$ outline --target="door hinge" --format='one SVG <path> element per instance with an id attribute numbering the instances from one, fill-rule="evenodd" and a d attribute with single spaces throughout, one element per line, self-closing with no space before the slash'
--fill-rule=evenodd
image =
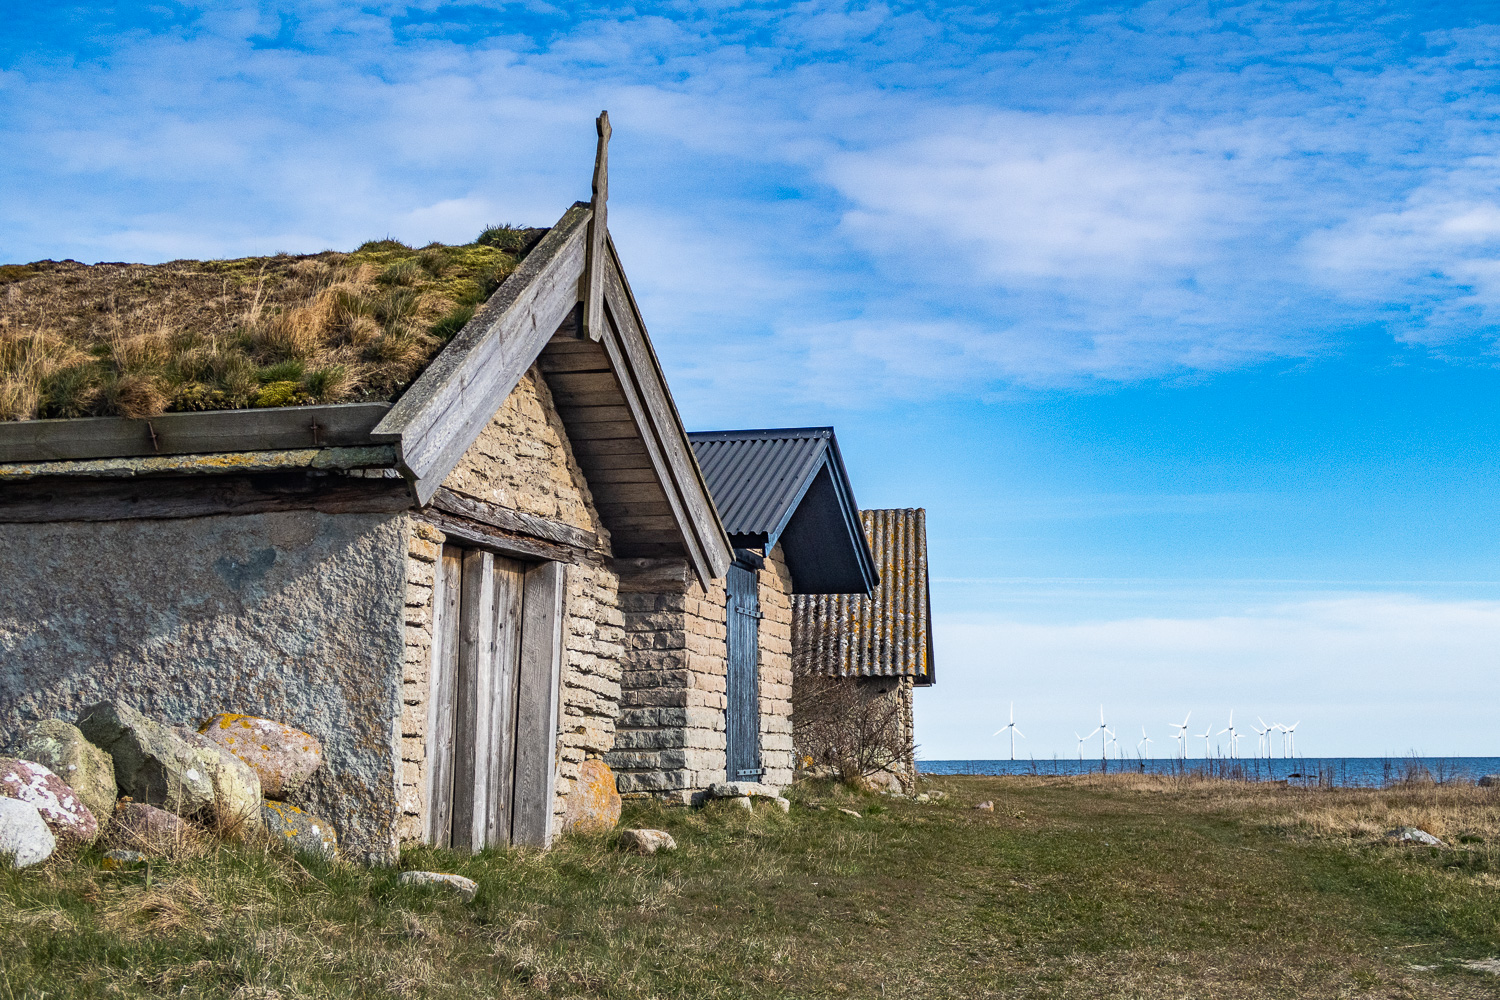
<path id="1" fill-rule="evenodd" d="M 763 613 L 749 611 L 739 608 L 735 608 L 734 611 L 739 614 L 758 619 L 762 619 L 765 617 Z"/>

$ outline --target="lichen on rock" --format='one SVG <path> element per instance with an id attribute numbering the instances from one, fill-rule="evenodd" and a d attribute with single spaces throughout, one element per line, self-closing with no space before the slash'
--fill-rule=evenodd
<path id="1" fill-rule="evenodd" d="M 334 857 L 338 855 L 338 841 L 336 832 L 331 824 L 302 810 L 298 807 L 287 803 L 268 800 L 262 803 L 261 814 L 266 829 L 273 842 L 281 843 L 292 850 Z"/>
<path id="2" fill-rule="evenodd" d="M 205 737 L 236 756 L 254 769 L 259 779 L 263 796 L 268 799 L 281 800 L 300 787 L 321 764 L 323 747 L 316 737 L 275 720 L 242 714 L 217 713 L 200 727 L 199 732 Z"/>
<path id="3" fill-rule="evenodd" d="M 25 729 L 7 750 L 11 756 L 43 765 L 69 785 L 95 818 L 97 826 L 102 830 L 109 822 L 113 815 L 118 794 L 113 762 L 109 754 L 88 741 L 77 727 L 56 718 L 38 722 Z"/>
<path id="4" fill-rule="evenodd" d="M 592 758 L 581 762 L 579 773 L 567 798 L 563 825 L 564 829 L 582 833 L 605 832 L 614 828 L 619 821 L 622 810 L 622 799 L 617 789 L 614 773 L 604 761 Z"/>
<path id="5" fill-rule="evenodd" d="M 82 845 L 91 844 L 99 836 L 99 825 L 93 814 L 76 794 L 75 790 L 48 768 L 36 762 L 12 758 L 0 758 L 0 796 L 28 802 L 35 806 L 44 821 L 55 836 Z"/>
<path id="6" fill-rule="evenodd" d="M 119 791 L 137 801 L 163 807 L 182 816 L 212 815 L 216 795 L 211 775 L 204 766 L 199 753 L 168 726 L 152 720 L 120 701 L 109 701 L 87 707 L 79 714 L 78 727 L 87 739 L 111 755 Z"/>

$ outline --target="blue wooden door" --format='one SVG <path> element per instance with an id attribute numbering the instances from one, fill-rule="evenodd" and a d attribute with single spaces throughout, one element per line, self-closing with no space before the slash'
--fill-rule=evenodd
<path id="1" fill-rule="evenodd" d="M 760 618 L 756 572 L 737 563 L 730 566 L 727 579 L 727 651 L 728 665 L 726 727 L 728 781 L 758 780 L 761 774 L 759 730 L 760 726 L 758 671 L 758 626 Z"/>

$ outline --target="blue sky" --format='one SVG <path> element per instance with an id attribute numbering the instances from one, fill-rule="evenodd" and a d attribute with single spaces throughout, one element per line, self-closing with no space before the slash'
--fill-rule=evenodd
<path id="1" fill-rule="evenodd" d="M 926 757 L 993 756 L 1006 704 L 1015 699 L 1029 754 L 1068 753 L 1103 701 L 1127 732 L 1146 724 L 1162 748 L 1168 719 L 1301 718 L 1300 749 L 1323 754 L 1500 753 L 1488 707 L 1500 700 L 1500 536 L 1494 500 L 1500 487 L 1500 128 L 1500 26 L 1483 5 L 1394 3 L 909 5 L 173 4 L 79 8 L 11 3 L 0 43 L 0 259 L 150 260 L 350 247 L 373 236 L 464 242 L 490 221 L 547 225 L 587 190 L 596 111 L 613 116 L 611 225 L 687 422 L 693 428 L 834 423 L 863 505 L 929 508 L 941 683 L 919 697 L 919 738 Z"/>

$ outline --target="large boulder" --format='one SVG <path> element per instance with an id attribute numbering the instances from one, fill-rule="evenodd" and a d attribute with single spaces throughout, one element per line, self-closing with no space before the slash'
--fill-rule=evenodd
<path id="1" fill-rule="evenodd" d="M 276 721 L 255 716 L 221 713 L 209 719 L 198 732 L 246 762 L 257 773 L 263 794 L 267 799 L 281 800 L 301 786 L 320 765 L 322 749 L 317 737 Z"/>
<path id="2" fill-rule="evenodd" d="M 290 804 L 268 800 L 263 803 L 261 813 L 265 827 L 272 841 L 281 843 L 293 851 L 317 854 L 332 858 L 338 854 L 337 836 L 333 825 Z"/>
<path id="3" fill-rule="evenodd" d="M 58 838 L 83 845 L 92 844 L 99 834 L 99 825 L 93 814 L 78 796 L 74 789 L 49 769 L 36 762 L 14 758 L 0 758 L 0 796 L 28 802 L 35 806 L 48 827 Z"/>
<path id="4" fill-rule="evenodd" d="M 56 847 L 56 839 L 34 804 L 15 798 L 0 798 L 0 856 L 8 857 L 12 865 L 18 868 L 35 864 L 50 857 Z"/>
<path id="5" fill-rule="evenodd" d="M 118 700 L 91 705 L 80 713 L 77 726 L 85 738 L 111 755 L 119 792 L 139 802 L 160 806 L 183 816 L 214 815 L 215 791 L 212 777 L 198 749 L 189 744 L 170 727 L 150 719 Z"/>
<path id="6" fill-rule="evenodd" d="M 214 802 L 211 819 L 219 833 L 232 836 L 244 836 L 260 830 L 263 824 L 261 812 L 262 790 L 257 772 L 242 759 L 196 731 L 186 728 L 178 728 L 174 731 L 194 752 L 203 769 L 208 773 L 214 789 Z"/>
<path id="7" fill-rule="evenodd" d="M 197 829 L 178 815 L 145 803 L 122 801 L 118 804 L 108 835 L 109 842 L 118 844 L 127 849 L 154 854 L 168 853 L 185 846 L 198 834 Z"/>
<path id="8" fill-rule="evenodd" d="M 88 741 L 78 728 L 60 719 L 48 719 L 29 726 L 8 749 L 11 756 L 38 763 L 46 767 L 69 785 L 93 815 L 100 829 L 107 826 L 113 814 L 118 794 L 113 762 L 109 754 Z"/>
<path id="9" fill-rule="evenodd" d="M 567 799 L 563 823 L 563 829 L 586 833 L 605 832 L 614 828 L 621 816 L 622 802 L 612 770 L 602 760 L 590 759 L 584 761 Z"/>

